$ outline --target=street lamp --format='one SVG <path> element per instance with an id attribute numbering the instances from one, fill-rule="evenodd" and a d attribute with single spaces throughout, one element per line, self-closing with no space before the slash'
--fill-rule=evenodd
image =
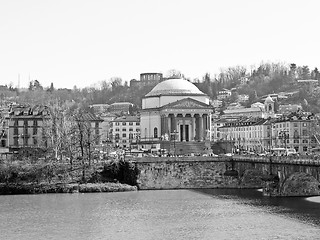
<path id="1" fill-rule="evenodd" d="M 176 149 L 175 145 L 176 135 L 178 134 L 177 130 L 175 130 L 171 133 L 169 134 L 171 135 L 169 136 L 174 136 L 174 156 L 176 156 Z M 170 141 L 171 141 L 171 137 L 170 137 Z"/>

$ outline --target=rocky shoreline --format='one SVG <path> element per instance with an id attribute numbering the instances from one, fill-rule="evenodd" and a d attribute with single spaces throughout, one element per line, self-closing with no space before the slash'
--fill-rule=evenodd
<path id="1" fill-rule="evenodd" d="M 3 184 L 5 183 L 0 184 L 0 195 L 25 194 L 34 194 L 57 193 L 80 193 L 103 192 L 117 192 L 134 191 L 138 191 L 137 187 L 126 184 L 108 182 L 106 183 L 85 183 L 81 184 L 75 183 L 56 183 L 52 184 L 46 183 L 42 183 L 38 184 L 34 183 L 15 183 Z"/>

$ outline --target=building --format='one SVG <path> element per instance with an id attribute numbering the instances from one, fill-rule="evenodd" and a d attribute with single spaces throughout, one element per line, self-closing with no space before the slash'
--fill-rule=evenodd
<path id="1" fill-rule="evenodd" d="M 100 118 L 104 121 L 100 123 L 101 132 L 100 130 L 101 138 L 101 142 L 103 143 L 110 142 L 111 140 L 110 132 L 111 130 L 111 123 L 116 117 L 117 119 L 117 115 L 112 113 L 106 113 L 101 115 L 100 114 Z"/>
<path id="2" fill-rule="evenodd" d="M 210 140 L 211 121 L 210 120 L 213 109 L 209 102 L 209 97 L 198 89 L 193 83 L 183 79 L 169 79 L 158 84 L 147 94 L 142 98 L 141 123 L 141 144 L 148 148 L 164 148 L 169 151 L 172 150 L 170 142 L 174 140 L 174 144 L 179 144 L 179 154 L 185 154 L 185 146 L 189 144 L 181 144 L 192 142 L 191 146 L 198 142 L 202 143 L 206 140 Z"/>
<path id="3" fill-rule="evenodd" d="M 278 113 L 283 115 L 287 115 L 294 112 L 301 111 L 302 109 L 302 108 L 301 104 L 282 104 L 284 105 L 279 105 Z"/>
<path id="4" fill-rule="evenodd" d="M 87 112 L 82 114 L 78 117 L 77 117 L 76 121 L 78 121 L 84 124 L 87 124 L 88 129 L 90 129 L 91 136 L 94 144 L 98 147 L 101 143 L 101 126 L 100 126 L 103 121 L 103 119 L 99 117 L 94 114 Z"/>
<path id="5" fill-rule="evenodd" d="M 223 103 L 221 100 L 219 100 L 215 99 L 214 101 L 213 99 L 211 104 L 214 108 L 218 108 L 222 107 Z"/>
<path id="6" fill-rule="evenodd" d="M 252 104 L 250 108 L 244 108 L 228 109 L 224 110 L 224 114 L 221 116 L 224 118 L 246 117 L 265 118 L 274 117 L 275 115 L 275 102 L 271 97 L 267 97 L 264 102 L 264 104 L 260 103 L 256 103 Z"/>
<path id="7" fill-rule="evenodd" d="M 132 107 L 133 107 L 133 103 L 127 102 L 117 102 L 110 104 L 109 108 L 109 112 L 112 113 L 120 115 L 125 115 L 129 114 Z"/>
<path id="8" fill-rule="evenodd" d="M 217 99 L 220 100 L 226 99 L 230 97 L 232 94 L 231 90 L 226 89 L 222 89 L 224 90 L 218 92 Z"/>
<path id="9" fill-rule="evenodd" d="M 140 76 L 140 80 L 142 84 L 142 85 L 146 86 L 147 85 L 155 85 L 160 82 L 161 82 L 163 78 L 163 74 L 161 73 L 141 73 Z"/>
<path id="10" fill-rule="evenodd" d="M 93 104 L 89 106 L 93 109 L 94 113 L 94 114 L 99 115 L 103 114 L 107 112 L 110 105 L 108 104 Z"/>
<path id="11" fill-rule="evenodd" d="M 137 79 L 132 79 L 130 82 L 130 87 L 139 87 L 150 86 L 154 86 L 160 82 L 163 81 L 163 74 L 161 73 L 141 73 L 140 76 L 140 81 L 136 80 Z"/>
<path id="12" fill-rule="evenodd" d="M 297 80 L 297 82 L 300 86 L 308 88 L 308 89 L 310 92 L 314 90 L 318 85 L 319 81 L 318 80 L 310 79 L 306 79 L 301 80 Z"/>
<path id="13" fill-rule="evenodd" d="M 115 147 L 126 148 L 131 148 L 134 144 L 136 147 L 140 139 L 140 120 L 139 116 L 121 116 L 123 117 L 118 117 L 110 121 L 110 131 L 109 135 L 112 142 Z"/>
<path id="14" fill-rule="evenodd" d="M 33 147 L 31 148 L 47 147 L 48 143 L 43 135 L 43 130 L 44 122 L 50 118 L 50 112 L 48 107 L 38 105 L 33 107 L 27 106 L 20 106 L 13 106 L 10 110 L 9 114 L 6 119 L 8 123 L 8 134 L 7 132 L 8 145 L 7 145 L 10 150 L 15 150 L 24 147 Z"/>
<path id="15" fill-rule="evenodd" d="M 214 124 L 222 124 L 220 128 L 217 126 L 218 130 L 215 129 L 214 131 L 218 140 L 230 141 L 234 145 L 234 149 L 236 149 L 259 152 L 269 151 L 274 148 L 293 148 L 300 154 L 307 154 L 312 152 L 312 149 L 319 148 L 320 140 L 319 134 L 314 129 L 316 121 L 313 115 L 298 113 L 293 113 L 289 116 L 284 116 L 278 119 L 248 118 L 241 118 L 237 120 L 221 123 L 221 119 Z"/>
<path id="16" fill-rule="evenodd" d="M 313 148 L 319 147 L 319 144 L 317 140 L 318 137 L 316 132 L 314 129 L 315 117 L 312 115 L 300 113 L 292 113 L 291 115 L 280 118 L 272 122 L 272 135 L 271 133 L 272 144 L 271 142 L 272 147 L 277 147 L 294 148 L 297 152 L 301 154 L 305 154 L 310 153 Z"/>
<path id="17" fill-rule="evenodd" d="M 242 77 L 239 79 L 240 85 L 244 85 L 248 83 L 249 81 L 250 80 L 246 77 Z"/>
<path id="18" fill-rule="evenodd" d="M 241 94 L 239 95 L 238 96 L 238 102 L 245 102 L 249 100 L 249 95 L 245 94 Z"/>
<path id="19" fill-rule="evenodd" d="M 256 118 L 251 117 L 245 118 L 224 123 L 224 125 L 219 128 L 221 135 L 221 139 L 225 141 L 231 141 L 234 145 L 234 152 L 237 148 L 241 151 L 247 150 L 246 151 L 262 152 L 266 151 L 271 148 L 270 141 L 271 143 L 270 132 L 270 120 L 261 118 Z"/>

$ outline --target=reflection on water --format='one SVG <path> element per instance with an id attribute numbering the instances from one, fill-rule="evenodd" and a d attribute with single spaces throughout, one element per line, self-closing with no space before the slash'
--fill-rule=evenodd
<path id="1" fill-rule="evenodd" d="M 1 239 L 136 239 L 140 240 L 147 239 L 268 239 L 317 239 L 320 235 L 319 222 L 320 214 L 317 208 L 319 204 L 300 198 L 275 198 L 263 197 L 261 192 L 253 190 L 225 190 L 203 189 L 199 190 L 177 190 L 147 191 L 116 193 L 64 194 L 0 196 L 0 221 Z"/>
<path id="2" fill-rule="evenodd" d="M 280 214 L 313 224 L 320 226 L 320 197 L 311 197 L 307 198 L 301 197 L 266 197 L 262 195 L 261 191 L 257 190 L 243 189 L 202 189 L 197 191 L 211 195 L 215 196 L 219 195 L 219 198 L 231 199 L 235 199 L 241 204 L 249 205 L 260 208 L 265 209 L 273 213 Z"/>
<path id="3" fill-rule="evenodd" d="M 313 197 L 309 197 L 305 199 L 308 201 L 315 202 L 316 203 L 320 203 L 320 196 L 315 196 Z"/>

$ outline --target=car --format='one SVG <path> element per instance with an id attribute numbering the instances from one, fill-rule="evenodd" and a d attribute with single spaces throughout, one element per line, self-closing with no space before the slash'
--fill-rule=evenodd
<path id="1" fill-rule="evenodd" d="M 233 153 L 227 153 L 223 155 L 230 157 L 234 155 Z"/>

